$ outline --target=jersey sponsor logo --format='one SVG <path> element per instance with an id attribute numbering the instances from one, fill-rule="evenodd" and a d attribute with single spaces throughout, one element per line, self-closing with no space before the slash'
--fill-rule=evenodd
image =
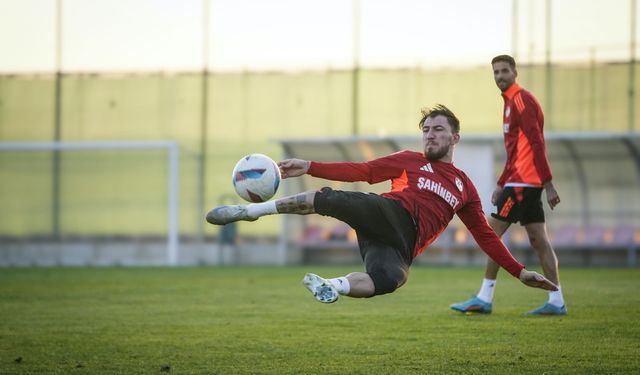
<path id="1" fill-rule="evenodd" d="M 457 197 L 453 195 L 450 191 L 443 187 L 441 183 L 434 181 L 424 177 L 419 177 L 417 185 L 418 189 L 423 190 L 431 191 L 439 196 L 444 200 L 454 209 L 459 205 L 459 201 Z"/>
<path id="2" fill-rule="evenodd" d="M 420 170 L 432 173 L 434 172 L 430 162 L 420 168 Z"/>
<path id="3" fill-rule="evenodd" d="M 509 131 L 509 127 L 510 123 L 504 123 L 503 126 L 503 131 L 504 133 L 508 133 Z"/>
<path id="4" fill-rule="evenodd" d="M 456 176 L 455 181 L 456 186 L 461 193 L 463 190 L 463 185 L 461 180 L 457 177 Z"/>

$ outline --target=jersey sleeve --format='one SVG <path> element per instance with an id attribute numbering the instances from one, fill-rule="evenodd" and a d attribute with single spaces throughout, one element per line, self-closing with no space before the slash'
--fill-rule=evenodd
<path id="1" fill-rule="evenodd" d="M 494 231 L 489 225 L 484 214 L 479 196 L 472 184 L 466 185 L 470 190 L 471 200 L 456 213 L 470 232 L 482 250 L 499 265 L 515 277 L 518 278 L 524 266 L 515 259 Z"/>
<path id="2" fill-rule="evenodd" d="M 327 163 L 312 161 L 309 169 L 307 173 L 312 176 L 329 180 L 346 182 L 365 181 L 372 184 L 388 180 L 400 176 L 404 170 L 403 165 L 402 156 L 397 153 L 363 163 L 341 162 Z"/>
<path id="3" fill-rule="evenodd" d="M 547 157 L 543 131 L 543 127 L 538 117 L 539 104 L 529 95 L 522 95 L 523 102 L 525 103 L 523 112 L 521 114 L 521 128 L 530 145 L 533 152 L 533 161 L 537 172 L 542 182 L 544 183 L 552 179 L 551 171 Z"/>
<path id="4" fill-rule="evenodd" d="M 312 161 L 309 169 L 307 173 L 312 176 L 334 181 L 352 182 L 359 181 L 369 181 L 370 171 L 369 166 L 365 163 L 357 163 L 343 162 L 327 163 Z"/>

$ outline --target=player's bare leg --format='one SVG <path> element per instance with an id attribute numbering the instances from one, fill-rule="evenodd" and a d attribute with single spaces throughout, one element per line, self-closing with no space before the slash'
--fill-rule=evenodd
<path id="1" fill-rule="evenodd" d="M 350 284 L 350 291 L 348 296 L 357 298 L 368 297 L 372 296 L 375 292 L 375 286 L 371 278 L 368 273 L 362 272 L 353 272 L 346 276 Z"/>
<path id="2" fill-rule="evenodd" d="M 278 213 L 298 214 L 303 215 L 311 214 L 315 213 L 314 203 L 314 199 L 317 192 L 315 191 L 310 191 L 287 197 L 282 198 L 275 201 L 276 209 Z"/>
<path id="3" fill-rule="evenodd" d="M 507 231 L 511 224 L 511 223 L 496 219 L 493 217 L 489 217 L 488 222 L 491 227 L 498 236 L 502 237 L 505 232 Z M 485 279 L 492 280 L 496 281 L 497 276 L 500 266 L 490 258 L 488 259 L 485 271 Z"/>
<path id="4" fill-rule="evenodd" d="M 558 261 L 547 234 L 545 223 L 532 223 L 525 226 L 529 239 L 531 245 L 538 255 L 545 277 L 555 284 L 559 285 Z"/>
<path id="5" fill-rule="evenodd" d="M 544 273 L 545 277 L 555 284 L 559 290 L 549 292 L 549 297 L 547 302 L 542 306 L 536 309 L 529 311 L 528 314 L 533 315 L 567 315 L 567 310 L 561 290 L 558 268 L 558 262 L 557 257 L 550 242 L 546 229 L 545 223 L 532 223 L 525 226 L 531 245 L 537 253 L 540 263 Z"/>

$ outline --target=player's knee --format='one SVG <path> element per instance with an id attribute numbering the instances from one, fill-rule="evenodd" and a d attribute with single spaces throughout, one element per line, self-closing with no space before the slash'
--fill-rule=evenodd
<path id="1" fill-rule="evenodd" d="M 313 204 L 317 213 L 324 215 L 333 208 L 336 204 L 337 199 L 334 190 L 328 187 L 323 187 L 323 188 L 315 192 L 313 196 Z"/>
<path id="2" fill-rule="evenodd" d="M 374 295 L 380 295 L 390 293 L 396 290 L 406 282 L 408 275 L 407 271 L 401 268 L 393 269 L 386 269 L 383 268 L 374 270 L 368 272 L 374 284 L 375 290 Z"/>
<path id="3" fill-rule="evenodd" d="M 324 187 L 319 190 L 315 192 L 314 197 L 315 200 L 320 199 L 331 201 L 335 199 L 335 194 L 334 190 L 329 187 Z"/>
<path id="4" fill-rule="evenodd" d="M 546 236 L 537 234 L 529 234 L 529 241 L 532 247 L 537 250 L 541 251 L 546 250 L 551 247 L 550 244 L 549 240 Z"/>

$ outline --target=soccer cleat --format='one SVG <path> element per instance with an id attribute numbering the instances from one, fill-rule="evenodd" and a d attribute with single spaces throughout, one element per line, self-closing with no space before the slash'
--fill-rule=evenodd
<path id="1" fill-rule="evenodd" d="M 544 305 L 536 309 L 527 312 L 527 315 L 567 315 L 566 305 L 559 307 L 547 302 Z"/>
<path id="2" fill-rule="evenodd" d="M 258 218 L 248 216 L 247 210 L 246 206 L 242 205 L 228 205 L 226 206 L 216 207 L 207 213 L 206 218 L 207 222 L 217 225 L 223 225 L 242 220 L 243 221 L 254 221 Z"/>
<path id="3" fill-rule="evenodd" d="M 335 302 L 339 298 L 339 294 L 336 289 L 331 282 L 315 274 L 311 273 L 307 273 L 303 279 L 303 283 L 306 288 L 310 291 L 319 302 L 326 303 L 331 303 Z"/>
<path id="4" fill-rule="evenodd" d="M 453 304 L 449 307 L 456 311 L 463 313 L 475 313 L 490 314 L 492 311 L 492 304 L 484 301 L 480 299 L 474 294 L 470 299 L 464 302 L 460 303 Z"/>

